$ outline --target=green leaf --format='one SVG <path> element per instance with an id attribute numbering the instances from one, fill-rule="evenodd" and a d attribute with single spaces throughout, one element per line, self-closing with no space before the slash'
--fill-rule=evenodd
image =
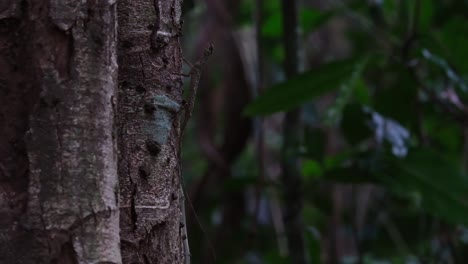
<path id="1" fill-rule="evenodd" d="M 317 161 L 313 160 L 306 160 L 302 165 L 302 175 L 308 178 L 313 179 L 319 178 L 321 175 L 322 177 L 323 171 L 321 166 Z"/>
<path id="2" fill-rule="evenodd" d="M 276 12 L 271 15 L 267 16 L 263 24 L 261 31 L 263 36 L 266 37 L 275 38 L 279 38 L 282 34 L 282 24 L 281 26 L 282 21 L 282 17 L 281 12 Z"/>
<path id="3" fill-rule="evenodd" d="M 382 78 L 376 84 L 378 87 L 373 98 L 373 107 L 375 111 L 384 116 L 396 120 L 406 127 L 414 127 L 417 122 L 416 110 L 417 105 L 415 103 L 417 95 L 417 85 L 406 69 L 405 69 L 399 65 L 392 65 L 386 68 L 386 72 L 380 72 Z"/>
<path id="4" fill-rule="evenodd" d="M 364 78 L 359 78 L 356 83 L 355 86 L 354 93 L 354 97 L 356 101 L 363 105 L 370 105 L 371 101 L 371 95 L 368 87 L 363 79 Z"/>
<path id="5" fill-rule="evenodd" d="M 462 150 L 464 146 L 463 141 L 463 128 L 459 126 L 459 124 L 447 119 L 445 114 L 441 113 L 437 114 L 431 113 L 430 111 L 426 111 L 424 121 L 424 129 L 429 136 L 432 143 L 439 151 L 443 151 L 445 155 L 452 155 L 458 157 Z"/>
<path id="6" fill-rule="evenodd" d="M 422 25 L 420 26 L 426 30 L 430 29 L 431 24 L 433 19 L 434 13 L 434 5 L 433 0 L 427 0 L 429 1 L 425 1 L 420 7 L 420 21 L 416 21 Z"/>
<path id="7" fill-rule="evenodd" d="M 307 9 L 305 8 L 300 11 L 300 20 L 302 28 L 305 32 L 309 32 L 313 31 L 322 25 L 326 22 L 337 13 L 333 10 L 326 11 L 322 11 L 314 9 Z"/>
<path id="8" fill-rule="evenodd" d="M 463 74 L 467 74 L 468 70 L 468 49 L 466 48 L 468 45 L 468 19 L 458 16 L 454 16 L 444 24 L 440 32 L 436 32 L 436 37 L 438 37 L 439 41 L 444 48 L 445 52 L 440 55 L 447 56 L 450 63 L 454 64 L 456 69 Z"/>
<path id="9" fill-rule="evenodd" d="M 285 82 L 275 85 L 267 90 L 254 101 L 245 108 L 245 113 L 250 116 L 257 115 L 265 115 L 277 112 L 290 110 L 308 101 L 338 88 L 350 78 L 358 65 L 360 65 L 362 58 L 354 58 L 344 60 L 336 61 L 323 65 L 319 68 L 299 75 Z"/>
<path id="10" fill-rule="evenodd" d="M 325 228 L 327 224 L 327 214 L 325 213 L 319 208 L 315 206 L 316 201 L 313 203 L 306 203 L 304 204 L 303 215 L 304 223 L 308 226 L 313 226 L 317 228 Z"/>
<path id="11" fill-rule="evenodd" d="M 361 78 L 363 70 L 367 64 L 368 59 L 366 58 L 359 62 L 355 68 L 349 79 L 342 84 L 339 90 L 339 93 L 335 100 L 334 104 L 328 109 L 326 121 L 331 124 L 335 124 L 341 117 L 343 113 L 345 106 L 349 103 L 356 88 L 358 82 Z"/>
<path id="12" fill-rule="evenodd" d="M 373 136 L 372 131 L 367 123 L 371 120 L 369 114 L 365 113 L 362 106 L 357 104 L 349 104 L 344 108 L 343 112 L 343 116 L 340 123 L 340 127 L 344 137 L 351 145 L 357 144 L 364 140 Z"/>
<path id="13" fill-rule="evenodd" d="M 423 210 L 435 216 L 455 224 L 468 224 L 468 201 L 466 193 L 468 186 L 468 180 L 459 167 L 431 150 L 421 150 L 419 151 L 413 151 L 405 160 L 398 160 L 393 162 L 394 168 L 392 175 L 382 178 L 383 182 L 394 192 L 402 192 L 410 193 L 416 191 L 421 195 L 421 206 Z"/>

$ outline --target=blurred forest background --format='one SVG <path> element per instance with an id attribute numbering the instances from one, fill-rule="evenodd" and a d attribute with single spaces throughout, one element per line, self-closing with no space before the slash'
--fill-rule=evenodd
<path id="1" fill-rule="evenodd" d="M 464 0 L 300 0 L 214 0 L 196 1 L 184 0 L 184 28 L 183 45 L 187 59 L 193 61 L 211 41 L 216 49 L 203 74 L 196 106 L 194 121 L 190 123 L 183 150 L 183 174 L 191 205 L 187 207 L 192 263 L 468 263 L 468 66 L 468 1 Z"/>

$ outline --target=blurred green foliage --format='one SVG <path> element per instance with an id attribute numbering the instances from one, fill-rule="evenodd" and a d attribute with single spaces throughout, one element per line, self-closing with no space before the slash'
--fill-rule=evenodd
<path id="1" fill-rule="evenodd" d="M 374 197 L 361 233 L 356 234 L 361 256 L 351 256 L 350 263 L 468 263 L 466 232 L 468 221 L 468 100 L 468 0 L 445 0 L 405 1 L 381 0 L 377 1 L 346 1 L 324 11 L 302 6 L 300 12 L 301 35 L 304 39 L 334 19 L 341 19 L 347 22 L 346 35 L 352 50 L 347 58 L 332 60 L 306 71 L 292 79 L 272 85 L 245 109 L 245 114 L 251 116 L 264 116 L 317 102 L 324 94 L 335 94 L 335 100 L 321 117 L 316 110 L 314 121 L 306 126 L 302 143 L 296 152 L 302 159 L 305 199 L 304 218 L 307 228 L 305 235 L 312 263 L 320 263 L 324 245 L 322 239 L 327 230 L 332 204 L 331 198 L 323 193 L 323 187 L 330 184 L 373 185 L 379 193 Z M 266 62 L 279 64 L 282 60 L 280 3 L 276 0 L 264 1 L 264 23 L 262 27 L 263 40 L 270 44 L 265 46 Z M 285 263 L 274 241 L 268 241 L 263 248 L 259 246 L 255 254 L 259 260 L 255 261 L 248 257 L 240 263 Z M 325 144 L 329 136 L 317 126 L 337 130 L 345 143 L 338 153 L 327 153 Z M 253 1 L 244 0 L 238 22 L 243 26 L 252 26 Z M 239 169 L 239 176 L 245 179 L 230 182 L 231 188 L 254 185 L 255 172 Z M 355 232 L 355 221 L 349 216 L 343 221 L 349 232 Z M 243 160 L 251 169 L 253 156 L 251 150 Z M 270 227 L 268 238 L 275 240 L 275 234 Z"/>
<path id="2" fill-rule="evenodd" d="M 441 260 L 431 246 L 442 230 L 453 230 L 468 224 L 468 185 L 466 171 L 468 156 L 467 122 L 457 122 L 450 114 L 460 112 L 460 116 L 467 117 L 467 109 L 464 103 L 467 98 L 468 56 L 468 20 L 466 14 L 468 7 L 466 1 L 391 1 L 375 1 L 363 7 L 361 1 L 323 11 L 307 8 L 301 10 L 301 27 L 305 36 L 331 19 L 345 15 L 351 15 L 364 26 L 357 25 L 347 28 L 353 48 L 352 58 L 332 61 L 305 72 L 295 78 L 275 85 L 266 91 L 245 109 L 248 115 L 264 115 L 287 110 L 318 99 L 331 91 L 339 91 L 335 101 L 328 111 L 334 117 L 327 124 L 340 130 L 347 143 L 341 158 L 330 165 L 326 163 L 327 157 L 322 143 L 325 139 L 312 130 L 305 131 L 304 144 L 305 151 L 302 171 L 305 178 L 307 192 L 319 192 L 318 186 L 326 182 L 360 184 L 371 183 L 381 189 L 384 195 L 382 208 L 373 209 L 377 215 L 370 219 L 365 229 L 373 229 L 372 235 L 361 234 L 361 252 L 366 258 L 365 263 L 376 263 L 371 260 L 384 259 L 392 263 L 406 263 L 411 255 L 419 263 L 466 263 L 468 259 Z M 309 227 L 324 233 L 326 209 L 319 214 L 322 200 L 308 196 L 304 218 Z M 280 12 L 273 12 L 267 18 L 262 30 L 265 38 L 280 38 L 282 33 Z M 306 236 L 312 256 L 319 263 L 320 243 L 310 232 Z M 453 233 L 453 242 L 459 248 L 451 249 L 453 254 L 467 246 Z M 398 129 L 409 135 L 404 139 L 399 139 Z M 388 221 L 379 220 L 378 214 L 385 214 Z M 448 90 L 453 94 L 451 99 L 444 95 Z M 375 124 L 377 116 L 384 125 Z M 402 148 L 403 152 L 395 152 L 395 148 Z M 393 228 L 387 228 L 390 221 Z M 329 115 L 321 120 L 329 120 Z"/>
<path id="3" fill-rule="evenodd" d="M 346 83 L 358 78 L 362 70 L 365 59 L 357 58 L 353 58 L 340 61 L 335 61 L 321 66 L 315 70 L 304 73 L 294 77 L 286 82 L 276 85 L 266 90 L 264 94 L 258 98 L 246 108 L 246 113 L 250 115 L 261 115 L 269 114 L 280 111 L 286 111 L 305 103 L 325 93 L 338 88 Z"/>

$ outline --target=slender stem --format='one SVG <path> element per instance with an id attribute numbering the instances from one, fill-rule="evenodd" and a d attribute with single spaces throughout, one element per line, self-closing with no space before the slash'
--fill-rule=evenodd
<path id="1" fill-rule="evenodd" d="M 259 212 L 260 208 L 261 194 L 264 189 L 265 176 L 264 151 L 264 141 L 263 118 L 258 116 L 255 120 L 255 137 L 256 153 L 258 164 L 258 180 L 255 193 L 254 224 L 254 229 L 258 228 L 257 227 L 257 219 Z M 255 22 L 256 46 L 257 58 L 256 81 L 254 85 L 254 97 L 256 97 L 260 94 L 263 87 L 263 65 L 262 42 L 261 31 L 263 19 L 262 8 L 263 10 L 263 0 L 255 0 Z"/>
<path id="2" fill-rule="evenodd" d="M 261 31 L 263 23 L 263 0 L 256 0 L 255 17 L 255 34 L 256 38 L 257 56 L 257 80 L 256 95 L 258 95 L 261 91 L 263 87 L 264 83 L 264 69 L 263 65 L 262 40 L 262 33 Z"/>
<path id="3" fill-rule="evenodd" d="M 297 148 L 299 144 L 301 128 L 300 115 L 300 109 L 296 109 L 287 112 L 284 121 L 282 159 L 282 179 L 284 198 L 285 204 L 283 214 L 288 242 L 288 247 L 290 263 L 299 264 L 308 263 L 305 248 L 305 243 L 303 235 L 305 230 L 302 218 L 303 202 L 302 185 L 302 179 L 299 170 L 299 161 L 297 153 Z M 298 25 L 297 0 L 282 0 L 283 30 L 283 41 L 285 52 L 285 61 L 284 68 L 287 78 L 290 78 L 298 73 L 299 65 L 298 50 Z"/>

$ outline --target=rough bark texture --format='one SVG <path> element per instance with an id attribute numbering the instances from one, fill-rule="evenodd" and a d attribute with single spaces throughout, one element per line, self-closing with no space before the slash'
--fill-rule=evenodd
<path id="1" fill-rule="evenodd" d="M 181 68 L 181 50 L 179 42 L 181 27 L 181 0 L 123 0 L 118 2 L 119 44 L 119 93 L 118 97 L 119 119 L 119 161 L 121 246 L 123 263 L 184 263 L 184 235 L 180 224 L 182 195 L 180 189 L 179 142 L 180 142 L 179 119 L 182 102 L 182 83 L 179 75 Z"/>
<path id="2" fill-rule="evenodd" d="M 0 263 L 121 263 L 119 248 L 117 193 L 117 161 L 113 127 L 114 105 L 113 100 L 116 82 L 116 16 L 114 0 L 90 1 L 60 0 L 0 1 L 0 123 L 3 127 L 0 131 Z"/>

